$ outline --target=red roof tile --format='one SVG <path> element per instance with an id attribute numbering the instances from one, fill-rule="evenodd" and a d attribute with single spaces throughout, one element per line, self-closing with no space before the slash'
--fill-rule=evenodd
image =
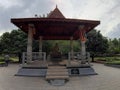
<path id="1" fill-rule="evenodd" d="M 58 8 L 57 9 L 57 5 L 56 8 L 52 11 L 49 13 L 48 18 L 65 18 Z"/>

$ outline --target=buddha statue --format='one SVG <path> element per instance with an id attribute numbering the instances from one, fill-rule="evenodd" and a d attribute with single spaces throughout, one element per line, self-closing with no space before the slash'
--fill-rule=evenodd
<path id="1" fill-rule="evenodd" d="M 53 48 L 52 47 L 51 57 L 54 58 L 61 58 L 61 53 L 60 53 L 58 44 L 57 42 Z"/>

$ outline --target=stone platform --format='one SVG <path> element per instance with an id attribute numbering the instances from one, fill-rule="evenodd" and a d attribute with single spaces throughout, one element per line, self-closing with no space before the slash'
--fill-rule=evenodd
<path id="1" fill-rule="evenodd" d="M 30 68 L 31 69 L 27 68 L 20 68 L 16 74 L 14 75 L 19 76 L 25 76 L 38 77 L 42 77 L 46 76 L 47 69 L 36 69 L 32 68 L 34 69 Z"/>
<path id="2" fill-rule="evenodd" d="M 37 68 L 33 67 L 34 68 L 30 68 L 26 67 L 28 68 L 22 68 L 18 69 L 18 72 L 14 75 L 19 76 L 30 76 L 34 77 L 38 76 L 36 77 L 43 76 L 45 77 L 46 76 L 47 68 L 42 68 L 44 67 L 40 68 L 41 67 Z M 67 70 L 68 70 L 68 74 L 71 76 L 77 76 L 75 75 L 80 76 L 93 75 L 97 75 L 97 74 L 93 68 L 91 67 L 83 67 L 85 68 L 81 67 L 83 68 L 79 67 L 68 67 Z M 60 71 L 60 69 L 57 70 Z"/>

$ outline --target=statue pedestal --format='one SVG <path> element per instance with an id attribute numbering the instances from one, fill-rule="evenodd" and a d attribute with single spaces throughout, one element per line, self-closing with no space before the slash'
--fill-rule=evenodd
<path id="1" fill-rule="evenodd" d="M 62 60 L 61 53 L 59 52 L 55 52 L 51 53 L 51 61 L 56 62 L 56 63 Z"/>

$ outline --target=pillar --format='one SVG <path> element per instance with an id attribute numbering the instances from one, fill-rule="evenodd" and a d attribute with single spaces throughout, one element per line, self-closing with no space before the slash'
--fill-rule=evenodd
<path id="1" fill-rule="evenodd" d="M 85 42 L 87 41 L 81 41 L 81 64 L 86 64 L 86 51 Z"/>
<path id="2" fill-rule="evenodd" d="M 27 62 L 31 62 L 32 60 L 32 45 L 33 33 L 33 24 L 29 24 L 28 27 L 28 36 L 27 49 Z"/>
<path id="3" fill-rule="evenodd" d="M 73 53 L 74 55 L 73 48 L 73 37 L 70 37 L 70 53 L 67 55 L 69 56 L 68 61 L 68 66 L 72 65 L 71 64 L 71 59 L 72 61 L 74 56 Z"/>
<path id="4" fill-rule="evenodd" d="M 40 36 L 39 39 L 39 56 L 41 60 L 42 58 L 42 36 Z"/>
<path id="5" fill-rule="evenodd" d="M 71 59 L 72 61 L 74 59 L 74 55 L 73 46 L 73 37 L 71 37 L 70 40 L 70 47 Z"/>
<path id="6" fill-rule="evenodd" d="M 85 41 L 81 41 L 81 50 L 82 60 L 85 60 L 86 52 Z"/>
<path id="7" fill-rule="evenodd" d="M 42 36 L 40 36 L 39 39 L 39 52 L 42 52 Z"/>
<path id="8" fill-rule="evenodd" d="M 79 28 L 79 30 L 80 34 L 79 32 L 81 44 L 81 61 L 82 59 L 81 63 L 84 64 L 86 60 L 86 46 L 85 48 L 86 38 L 85 33 L 86 33 L 84 25 L 80 25 Z"/>

